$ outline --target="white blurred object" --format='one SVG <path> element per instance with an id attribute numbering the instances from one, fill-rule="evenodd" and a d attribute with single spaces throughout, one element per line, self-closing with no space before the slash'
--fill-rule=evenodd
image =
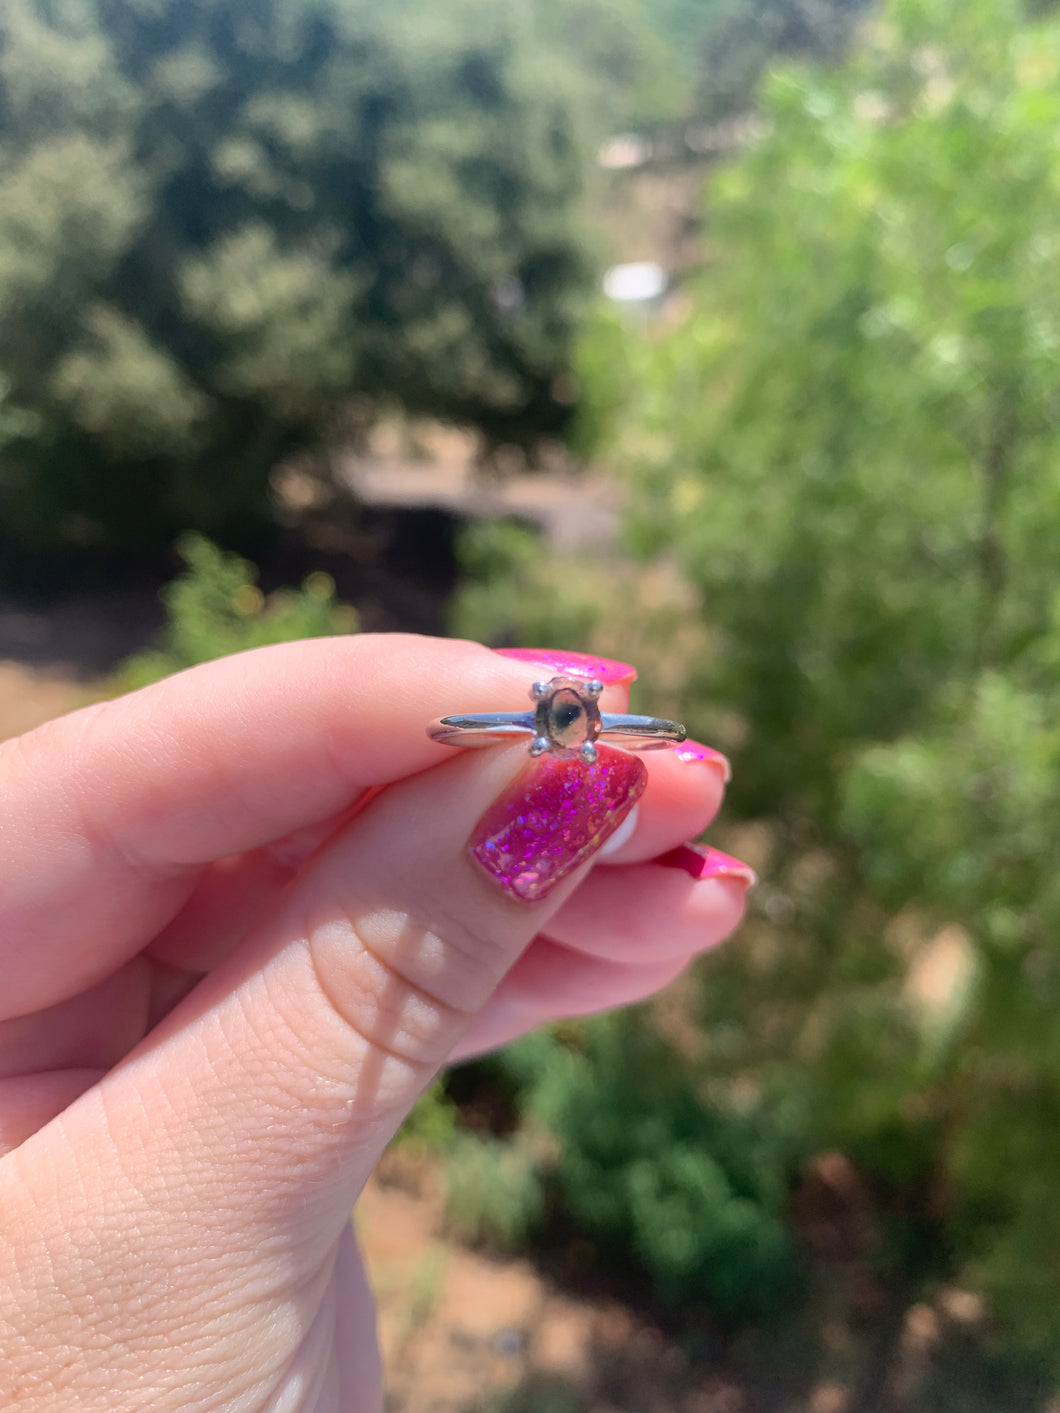
<path id="1" fill-rule="evenodd" d="M 624 170 L 635 169 L 645 165 L 654 155 L 653 143 L 649 138 L 635 134 L 621 134 L 613 137 L 603 143 L 597 151 L 597 162 L 600 167 L 610 170 Z"/>
<path id="2" fill-rule="evenodd" d="M 668 276 L 662 266 L 655 262 L 642 261 L 616 265 L 607 270 L 603 279 L 603 289 L 606 296 L 617 303 L 638 306 L 644 306 L 661 299 L 668 287 Z"/>

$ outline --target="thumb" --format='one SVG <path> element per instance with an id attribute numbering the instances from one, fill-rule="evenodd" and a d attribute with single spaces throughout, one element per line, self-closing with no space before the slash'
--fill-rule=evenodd
<path id="1" fill-rule="evenodd" d="M 550 754 L 529 760 L 524 749 L 467 753 L 386 790 L 312 859 L 274 915 L 176 1009 L 118 1069 L 17 1151 L 23 1161 L 51 1170 L 59 1200 L 46 1207 L 26 1195 L 22 1228 L 59 1253 L 58 1266 L 19 1261 L 22 1305 L 38 1330 L 68 1320 L 72 1306 L 91 1310 L 92 1336 L 128 1353 L 130 1379 L 143 1379 L 162 1355 L 183 1407 L 219 1407 L 218 1388 L 247 1387 L 249 1346 L 258 1389 L 282 1377 L 316 1315 L 353 1201 L 389 1139 L 506 971 L 573 888 L 588 861 L 628 815 L 647 780 L 637 757 L 603 746 L 596 764 Z M 115 1246 L 137 1253 L 116 1279 L 105 1263 Z M 68 1377 L 86 1377 L 74 1359 Z"/>

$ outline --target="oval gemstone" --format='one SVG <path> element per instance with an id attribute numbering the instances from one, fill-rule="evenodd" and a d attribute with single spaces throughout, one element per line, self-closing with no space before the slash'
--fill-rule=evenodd
<path id="1" fill-rule="evenodd" d="M 569 750 L 576 749 L 584 743 L 592 741 L 599 732 L 599 712 L 595 708 L 595 702 L 589 701 L 575 690 L 568 688 L 562 688 L 553 693 L 547 704 L 544 723 L 548 738 L 556 747 Z"/>

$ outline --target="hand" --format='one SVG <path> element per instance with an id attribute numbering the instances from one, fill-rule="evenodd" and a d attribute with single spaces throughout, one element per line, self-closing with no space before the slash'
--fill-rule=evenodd
<path id="1" fill-rule="evenodd" d="M 425 1085 L 447 1059 L 499 1043 L 548 1018 L 629 1002 L 656 990 L 739 921 L 748 872 L 719 854 L 655 861 L 703 829 L 717 809 L 725 776 L 713 752 L 635 756 L 603 747 L 598 768 L 552 755 L 531 762 L 525 744 L 459 752 L 429 741 L 424 727 L 434 717 L 462 710 L 525 710 L 529 682 L 552 671 L 463 642 L 370 634 L 262 649 L 195 669 L 140 692 L 72 715 L 0 747 L 0 1155 L 0 1405 L 27 1413 L 303 1410 L 379 1413 L 383 1401 L 373 1313 L 351 1226 L 350 1209 L 379 1156 Z M 556 871 L 555 887 L 530 902 L 489 862 L 500 797 L 527 799 L 541 826 L 523 862 L 537 849 Z M 550 810 L 567 768 L 581 771 L 563 828 Z M 624 710 L 628 677 L 612 664 L 603 707 Z M 590 861 L 610 841 L 607 865 Z"/>

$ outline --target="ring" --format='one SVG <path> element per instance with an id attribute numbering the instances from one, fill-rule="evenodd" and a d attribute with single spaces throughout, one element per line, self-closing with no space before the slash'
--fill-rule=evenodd
<path id="1" fill-rule="evenodd" d="M 615 743 L 632 751 L 660 749 L 686 740 L 686 727 L 672 721 L 647 716 L 601 713 L 596 700 L 604 689 L 601 681 L 582 681 L 566 676 L 558 676 L 534 683 L 529 693 L 536 706 L 531 712 L 462 714 L 438 718 L 427 729 L 431 739 L 453 746 L 483 747 L 518 736 L 530 736 L 530 755 L 537 756 L 547 752 L 563 755 L 578 754 L 589 765 L 597 760 L 596 742 L 603 738 L 615 738 Z"/>

